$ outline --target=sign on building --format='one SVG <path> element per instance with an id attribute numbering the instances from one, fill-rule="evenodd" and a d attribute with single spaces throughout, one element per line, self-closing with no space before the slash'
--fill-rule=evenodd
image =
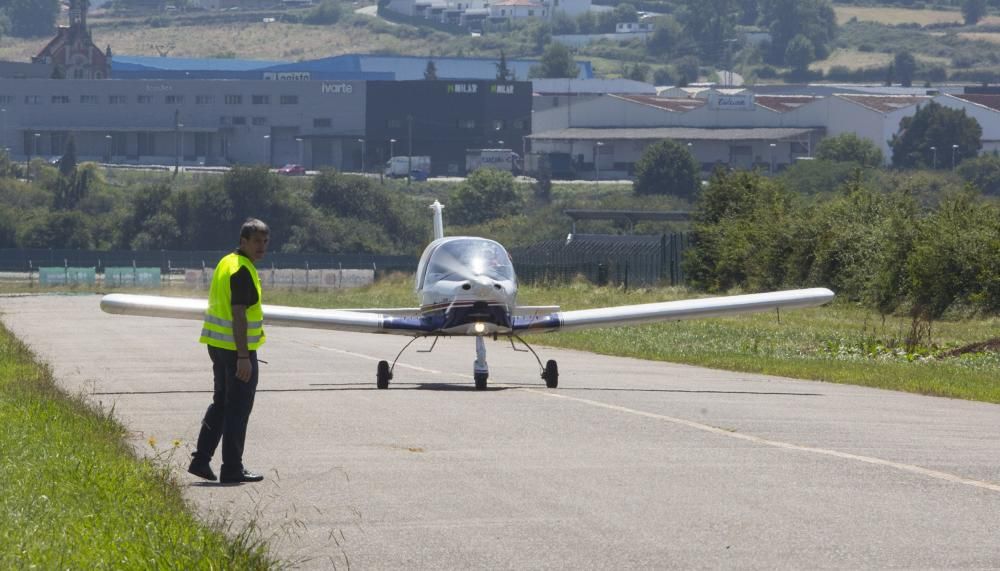
<path id="1" fill-rule="evenodd" d="M 754 98 L 752 93 L 730 94 L 712 93 L 708 101 L 710 109 L 723 110 L 729 110 L 750 111 L 754 109 Z"/>
<path id="2" fill-rule="evenodd" d="M 307 81 L 311 79 L 311 75 L 310 72 L 263 72 L 263 80 L 290 81 Z"/>

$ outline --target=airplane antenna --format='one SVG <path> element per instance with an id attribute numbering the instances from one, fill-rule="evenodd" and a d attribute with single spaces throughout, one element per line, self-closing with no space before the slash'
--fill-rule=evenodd
<path id="1" fill-rule="evenodd" d="M 445 207 L 436 199 L 430 207 L 434 212 L 433 224 L 434 226 L 434 238 L 439 239 L 444 237 L 442 209 Z"/>

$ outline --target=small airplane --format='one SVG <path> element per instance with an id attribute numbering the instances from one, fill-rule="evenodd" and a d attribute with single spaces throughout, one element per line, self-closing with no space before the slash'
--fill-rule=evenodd
<path id="1" fill-rule="evenodd" d="M 817 288 L 568 311 L 560 311 L 559 306 L 521 306 L 516 303 L 518 289 L 513 262 L 504 247 L 496 241 L 478 237 L 445 237 L 441 204 L 437 200 L 431 205 L 435 238 L 424 250 L 416 270 L 415 287 L 421 306 L 412 308 L 324 309 L 263 305 L 265 323 L 271 325 L 412 336 L 392 361 L 381 360 L 377 365 L 376 382 L 377 389 L 388 389 L 398 357 L 417 339 L 434 337 L 431 352 L 440 337 L 473 336 L 477 350 L 472 372 L 476 389 L 486 390 L 489 371 L 486 356 L 485 338 L 507 337 L 515 351 L 514 339 L 520 341 L 534 356 L 541 370 L 541 378 L 550 389 L 558 386 L 559 371 L 556 361 L 550 359 L 543 365 L 537 354 L 520 335 L 720 316 L 767 311 L 778 308 L 801 308 L 819 306 L 833 299 L 835 294 L 827 288 Z M 124 294 L 108 294 L 102 298 L 101 307 L 106 313 L 203 320 L 208 300 Z"/>

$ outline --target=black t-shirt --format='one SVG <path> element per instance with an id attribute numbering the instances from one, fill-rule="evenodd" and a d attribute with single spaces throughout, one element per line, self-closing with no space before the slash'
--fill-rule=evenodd
<path id="1" fill-rule="evenodd" d="M 232 275 L 230 279 L 231 295 L 231 305 L 243 305 L 248 307 L 254 305 L 258 302 L 258 294 L 251 275 L 249 271 L 245 266 L 241 266 L 237 272 Z M 246 257 L 242 252 L 237 251 L 238 255 Z"/>

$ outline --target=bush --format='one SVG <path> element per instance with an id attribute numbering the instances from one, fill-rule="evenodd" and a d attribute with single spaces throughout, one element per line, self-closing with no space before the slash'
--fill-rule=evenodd
<path id="1" fill-rule="evenodd" d="M 647 147 L 635 166 L 635 180 L 633 186 L 634 192 L 641 195 L 666 194 L 692 199 L 697 193 L 700 182 L 700 167 L 686 147 L 672 140 L 664 140 Z"/>
<path id="2" fill-rule="evenodd" d="M 342 9 L 340 4 L 333 0 L 323 0 L 323 2 L 313 8 L 304 19 L 304 23 L 312 25 L 329 25 L 337 23 L 342 18 Z"/>
<path id="3" fill-rule="evenodd" d="M 816 158 L 824 160 L 843 162 L 853 162 L 864 167 L 878 167 L 882 166 L 884 159 L 882 151 L 870 139 L 862 138 L 853 133 L 844 133 L 839 135 L 822 139 L 816 149 Z"/>
<path id="4" fill-rule="evenodd" d="M 516 190 L 513 177 L 510 173 L 488 168 L 482 168 L 473 172 L 454 194 L 451 200 L 453 212 L 457 220 L 461 220 L 463 225 L 480 223 L 490 220 L 520 213 L 523 206 L 523 200 Z"/>
<path id="5" fill-rule="evenodd" d="M 957 168 L 957 173 L 967 182 L 973 185 L 986 194 L 1000 196 L 1000 157 L 996 154 L 987 154 L 963 161 Z"/>

